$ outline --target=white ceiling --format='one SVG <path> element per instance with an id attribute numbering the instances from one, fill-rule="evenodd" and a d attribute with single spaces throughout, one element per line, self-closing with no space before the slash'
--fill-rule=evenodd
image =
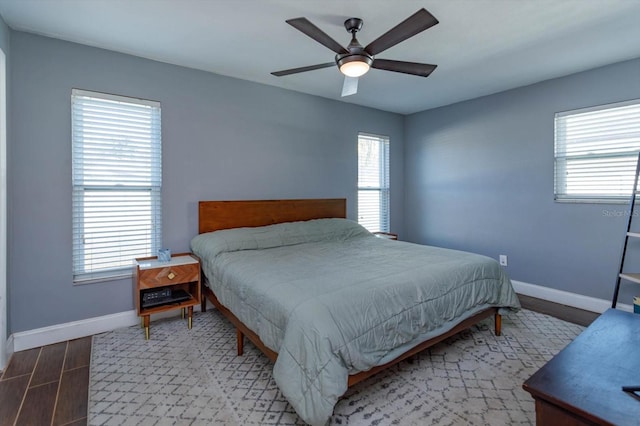
<path id="1" fill-rule="evenodd" d="M 407 114 L 472 98 L 640 56 L 640 0 L 275 0 L 0 0 L 0 14 L 11 28 L 121 52 L 388 111 Z M 334 53 L 285 23 L 288 18 L 305 17 L 343 45 L 348 44 L 350 37 L 343 27 L 344 20 L 350 17 L 363 18 L 364 26 L 357 38 L 364 46 L 424 6 L 439 20 L 439 24 L 378 55 L 382 58 L 437 64 L 438 68 L 427 78 L 412 76 L 374 69 L 360 79 L 359 92 L 353 96 L 341 98 L 342 76 L 335 67 L 282 77 L 272 76 L 269 72 L 332 61 Z"/>

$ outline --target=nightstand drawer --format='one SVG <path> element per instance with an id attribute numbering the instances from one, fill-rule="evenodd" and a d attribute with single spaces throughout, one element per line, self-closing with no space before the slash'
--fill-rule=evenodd
<path id="1" fill-rule="evenodd" d="M 198 281 L 200 272 L 198 263 L 182 265 L 168 265 L 165 267 L 158 267 L 139 271 L 139 284 L 141 289 L 176 284 Z"/>

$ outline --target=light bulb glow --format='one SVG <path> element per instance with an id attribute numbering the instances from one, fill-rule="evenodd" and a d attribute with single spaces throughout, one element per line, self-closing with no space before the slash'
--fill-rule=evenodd
<path id="1" fill-rule="evenodd" d="M 365 74 L 369 71 L 370 67 L 366 62 L 358 61 L 351 61 L 345 63 L 340 66 L 340 71 L 345 75 L 351 77 L 359 77 Z"/>

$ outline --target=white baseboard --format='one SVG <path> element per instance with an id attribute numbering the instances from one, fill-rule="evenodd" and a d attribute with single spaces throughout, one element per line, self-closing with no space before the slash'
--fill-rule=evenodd
<path id="1" fill-rule="evenodd" d="M 46 327 L 12 334 L 7 341 L 7 351 L 9 355 L 14 352 L 97 334 L 124 327 L 141 324 L 135 310 L 124 312 Z M 513 286 L 517 293 L 601 314 L 611 306 L 611 301 L 591 297 L 519 281 L 512 281 Z M 174 316 L 180 314 L 179 309 L 152 316 L 152 320 Z M 633 312 L 633 305 L 618 304 L 618 309 Z M 193 309 L 198 312 L 201 308 L 197 306 Z"/>
<path id="2" fill-rule="evenodd" d="M 600 299 L 569 292 L 533 284 L 512 280 L 513 287 L 517 293 L 569 306 L 597 313 L 602 313 L 611 307 L 611 300 Z M 618 303 L 616 308 L 628 312 L 633 312 L 633 305 Z"/>
<path id="3" fill-rule="evenodd" d="M 6 351 L 6 364 L 2 366 L 2 367 L 3 372 L 5 368 L 8 364 L 9 359 L 10 360 L 12 355 L 14 351 L 13 347 L 13 335 L 12 336 L 11 334 L 7 340 L 5 347 Z"/>
<path id="4" fill-rule="evenodd" d="M 84 337 L 134 325 L 140 325 L 141 321 L 135 310 L 86 319 L 12 334 L 7 341 L 7 351 L 9 355 L 14 352 Z M 155 320 L 180 315 L 180 309 L 174 310 L 152 315 L 151 320 Z M 194 307 L 194 311 L 200 311 L 200 305 Z"/>

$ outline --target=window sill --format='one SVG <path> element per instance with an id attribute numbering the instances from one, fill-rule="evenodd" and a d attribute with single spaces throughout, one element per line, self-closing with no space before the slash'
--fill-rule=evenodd
<path id="1" fill-rule="evenodd" d="M 112 271 L 111 273 L 97 276 L 87 277 L 78 277 L 74 278 L 73 283 L 75 285 L 80 285 L 91 284 L 110 281 L 115 281 L 125 279 L 131 279 L 133 276 L 133 271 L 127 272 L 123 270 L 116 273 Z"/>
<path id="2" fill-rule="evenodd" d="M 605 204 L 628 205 L 630 201 L 630 197 L 626 199 L 609 199 L 587 198 L 569 198 L 555 199 L 554 201 L 558 203 L 577 204 Z"/>
<path id="3" fill-rule="evenodd" d="M 373 234 L 380 238 L 390 239 L 392 240 L 396 240 L 398 239 L 398 235 L 394 233 L 387 232 L 381 231 L 376 231 L 378 232 L 373 232 Z"/>

